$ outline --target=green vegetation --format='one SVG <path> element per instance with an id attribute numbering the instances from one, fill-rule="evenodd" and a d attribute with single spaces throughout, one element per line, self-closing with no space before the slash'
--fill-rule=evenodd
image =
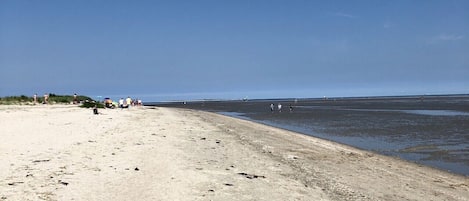
<path id="1" fill-rule="evenodd" d="M 30 105 L 34 104 L 34 102 L 33 97 L 22 95 L 20 96 L 16 96 L 0 97 L 0 105 Z M 58 95 L 50 92 L 49 97 L 48 104 L 69 104 L 73 102 L 73 95 Z M 80 95 L 81 96 L 77 96 L 78 102 L 82 102 L 82 107 L 93 107 L 96 105 L 96 101 L 89 97 Z M 37 104 L 42 104 L 44 101 L 44 97 L 40 95 L 38 95 L 37 100 Z M 99 108 L 102 104 L 98 103 L 97 102 Z"/>
<path id="2" fill-rule="evenodd" d="M 22 96 L 14 96 L 4 97 L 0 97 L 0 104 L 19 104 L 23 103 L 32 102 L 33 100 L 33 98 L 32 97 L 28 97 L 24 95 L 20 95 Z"/>
<path id="3" fill-rule="evenodd" d="M 83 104 L 79 107 L 88 108 L 94 108 L 96 106 L 99 108 L 104 108 L 104 104 L 103 104 L 99 102 L 91 101 L 93 102 L 83 102 Z"/>

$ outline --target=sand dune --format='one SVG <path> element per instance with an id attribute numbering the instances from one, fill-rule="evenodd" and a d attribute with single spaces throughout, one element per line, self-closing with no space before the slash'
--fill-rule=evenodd
<path id="1" fill-rule="evenodd" d="M 1 139 L 0 144 L 0 200 L 469 200 L 469 179 L 464 177 L 327 141 L 271 127 L 206 112 L 166 108 L 132 108 L 128 110 L 100 110 L 101 115 L 93 115 L 91 110 L 70 106 L 54 105 L 41 106 L 0 106 L 0 117 Z"/>

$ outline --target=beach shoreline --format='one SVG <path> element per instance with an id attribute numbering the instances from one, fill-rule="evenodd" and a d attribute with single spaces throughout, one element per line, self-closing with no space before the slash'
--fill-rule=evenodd
<path id="1" fill-rule="evenodd" d="M 311 136 L 329 140 L 385 155 L 396 157 L 420 164 L 463 175 L 469 176 L 468 140 L 467 136 L 469 129 L 468 96 L 455 96 L 443 95 L 422 98 L 416 97 L 386 97 L 364 98 L 346 98 L 330 100 L 316 99 L 290 99 L 235 101 L 210 101 L 192 102 L 185 104 L 171 103 L 156 105 L 162 107 L 173 107 L 193 109 L 214 112 L 289 130 Z M 276 110 L 279 103 L 284 106 L 283 111 Z M 274 111 L 268 106 L 274 105 Z"/>
<path id="2" fill-rule="evenodd" d="M 248 121 L 207 112 L 185 109 L 150 107 L 100 110 L 101 115 L 93 115 L 92 110 L 70 105 L 43 105 L 37 106 L 0 106 L 0 125 L 4 130 L 3 139 L 0 143 L 0 156 L 5 162 L 0 167 L 0 200 L 466 200 L 469 196 L 469 178 L 458 175 L 329 141 Z"/>

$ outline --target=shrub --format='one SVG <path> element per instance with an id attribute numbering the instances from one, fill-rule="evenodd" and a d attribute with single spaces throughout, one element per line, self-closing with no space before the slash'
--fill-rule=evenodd
<path id="1" fill-rule="evenodd" d="M 20 95 L 22 96 L 14 96 L 0 97 L 0 104 L 18 104 L 26 102 L 30 103 L 33 102 L 33 98 L 25 95 Z M 73 96 L 71 95 L 58 95 L 50 92 L 49 97 L 49 103 L 69 103 L 73 102 Z M 91 103 L 91 102 L 95 102 L 93 99 L 87 96 L 77 96 L 77 98 L 79 102 L 83 101 L 83 102 L 87 101 Z M 43 96 L 38 96 L 38 103 L 42 103 L 44 100 Z"/>
<path id="2" fill-rule="evenodd" d="M 10 104 L 26 102 L 31 102 L 33 99 L 24 95 L 20 95 L 22 96 L 9 96 L 0 98 L 0 104 Z"/>
<path id="3" fill-rule="evenodd" d="M 91 102 L 85 102 L 79 107 L 88 108 L 93 108 L 97 105 L 98 108 L 104 108 L 104 105 L 103 104 L 98 102 L 93 101 Z"/>

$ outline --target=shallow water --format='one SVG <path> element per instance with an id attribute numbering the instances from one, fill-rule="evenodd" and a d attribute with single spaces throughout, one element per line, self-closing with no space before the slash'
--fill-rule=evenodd
<path id="1" fill-rule="evenodd" d="M 469 116 L 469 112 L 465 112 L 449 110 L 398 110 L 380 109 L 343 109 L 345 110 L 356 111 L 360 111 L 379 112 L 401 112 L 405 113 L 423 115 L 442 116 Z M 316 106 L 309 107 L 306 106 L 302 108 L 319 108 Z"/>
<path id="2" fill-rule="evenodd" d="M 459 115 L 468 116 L 469 114 L 468 112 L 464 112 L 447 110 L 401 110 L 404 112 L 414 114 L 426 115 L 441 116 L 457 116 Z"/>
<path id="3" fill-rule="evenodd" d="M 469 175 L 469 96 L 442 96 L 422 99 L 405 97 L 401 98 L 357 99 L 323 100 L 318 99 L 286 100 L 271 100 L 210 102 L 195 102 L 184 105 L 180 104 L 169 104 L 164 106 L 182 107 L 205 110 L 249 120 L 322 138 L 387 155 L 396 157 L 463 175 Z M 277 111 L 271 112 L 269 106 L 272 103 L 276 104 L 281 103 L 284 108 L 282 112 Z M 288 111 L 291 104 L 293 111 Z"/>

